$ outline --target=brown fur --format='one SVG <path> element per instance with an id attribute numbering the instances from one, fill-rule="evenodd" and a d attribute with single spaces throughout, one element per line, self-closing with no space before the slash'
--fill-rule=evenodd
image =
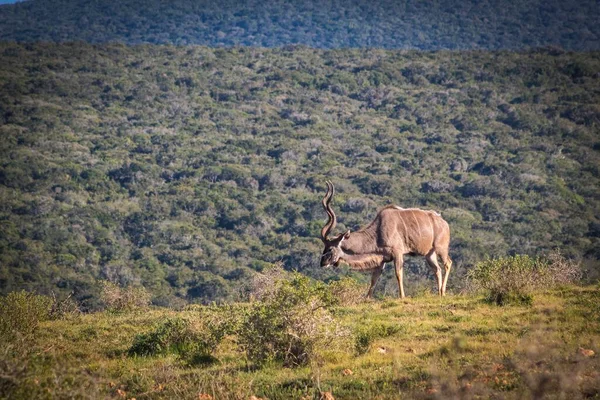
<path id="1" fill-rule="evenodd" d="M 375 269 L 379 268 L 383 261 L 383 256 L 376 254 L 366 254 L 368 255 L 351 256 L 347 256 L 339 260 L 349 265 L 351 269 L 362 271 L 371 271 Z"/>
<path id="2" fill-rule="evenodd" d="M 387 206 L 380 210 L 374 220 L 367 226 L 355 232 L 347 232 L 332 239 L 326 238 L 330 231 L 334 228 L 336 220 L 335 214 L 330 205 L 334 192 L 333 185 L 328 182 L 328 191 L 323 201 L 323 205 L 329 217 L 328 222 L 323 228 L 321 237 L 326 246 L 322 260 L 322 264 L 333 257 L 337 257 L 336 262 L 342 261 L 350 265 L 352 269 L 373 271 L 372 281 L 368 296 L 372 295 L 373 288 L 386 262 L 394 261 L 397 278 L 401 297 L 404 297 L 403 280 L 403 255 L 419 255 L 424 256 L 436 275 L 439 296 L 445 295 L 447 281 L 452 262 L 448 254 L 450 238 L 450 231 L 448 223 L 437 212 L 412 208 L 406 209 L 396 206 Z M 441 258 L 445 271 L 443 280 L 437 258 Z M 326 256 L 327 251 L 334 255 Z M 337 248 L 332 252 L 331 247 Z"/>

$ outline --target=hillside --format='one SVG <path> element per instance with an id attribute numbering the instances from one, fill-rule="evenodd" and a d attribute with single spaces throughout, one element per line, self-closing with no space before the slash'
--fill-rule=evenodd
<path id="1" fill-rule="evenodd" d="M 0 397 L 13 399 L 52 398 L 202 399 L 207 400 L 260 398 L 273 400 L 282 399 L 439 399 L 522 398 L 573 399 L 597 398 L 600 393 L 600 359 L 597 354 L 600 324 L 598 287 L 563 287 L 562 289 L 536 293 L 533 306 L 493 306 L 483 303 L 478 296 L 451 296 L 442 300 L 432 296 L 371 302 L 333 308 L 332 315 L 351 336 L 341 335 L 334 340 L 347 344 L 342 348 L 330 346 L 321 357 L 307 365 L 285 366 L 278 362 L 258 365 L 240 349 L 240 336 L 227 336 L 213 350 L 213 359 L 190 358 L 191 348 L 171 348 L 154 355 L 132 355 L 130 350 L 143 340 L 157 340 L 164 332 L 181 330 L 185 320 L 197 327 L 206 324 L 207 308 L 199 307 L 178 311 L 159 309 L 128 313 L 90 313 L 75 319 L 41 322 L 35 334 L 0 346 Z M 333 397 L 321 397 L 321 392 L 328 392 Z"/>
<path id="2" fill-rule="evenodd" d="M 523 52 L 431 52 L 364 50 L 319 50 L 297 47 L 270 49 L 68 44 L 1 44 L 0 49 L 0 192 L 0 293 L 23 289 L 66 294 L 73 290 L 86 309 L 97 307 L 98 278 L 126 285 L 144 285 L 152 292 L 154 304 L 177 306 L 185 303 L 235 299 L 253 273 L 274 262 L 324 280 L 347 272 L 319 270 L 317 261 L 322 248 L 317 236 L 326 217 L 319 202 L 325 191 L 325 179 L 333 179 L 338 192 L 332 204 L 339 216 L 339 229 L 356 229 L 369 221 L 380 207 L 390 203 L 439 210 L 452 228 L 451 254 L 457 266 L 450 279 L 450 290 L 459 291 L 465 269 L 482 258 L 518 253 L 535 254 L 559 247 L 567 255 L 586 259 L 589 279 L 597 277 L 600 242 L 600 52 L 572 53 L 550 50 Z M 412 294 L 427 276 L 422 261 L 409 263 L 406 287 Z M 381 282 L 379 290 L 392 293 L 395 287 Z"/>
<path id="3" fill-rule="evenodd" d="M 172 1 L 150 0 L 30 0 L 18 4 L 0 6 L 0 39 L 21 41 L 83 41 L 95 43 L 108 42 L 170 44 L 182 45 L 274 47 L 295 44 L 321 48 L 354 48 L 359 47 L 433 50 L 438 49 L 518 49 L 552 45 L 571 50 L 600 50 L 600 4 L 594 0 L 580 0 L 576 2 L 553 0 L 496 1 L 456 0 L 436 2 L 382 0 L 372 1 L 357 0 L 341 1 L 302 0 L 252 1 L 229 0 L 216 2 L 207 0 L 176 0 Z"/>

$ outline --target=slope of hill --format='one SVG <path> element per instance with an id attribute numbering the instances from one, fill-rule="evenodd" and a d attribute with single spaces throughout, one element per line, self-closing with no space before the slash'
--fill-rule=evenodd
<path id="1" fill-rule="evenodd" d="M 598 262 L 600 243 L 600 100 L 600 53 L 563 53 L 559 51 L 505 52 L 420 52 L 363 50 L 324 51 L 304 48 L 264 49 L 214 49 L 195 47 L 0 43 L 0 219 L 0 293 L 17 289 L 75 291 L 78 299 L 93 308 L 98 277 L 123 284 L 144 284 L 153 294 L 156 305 L 234 298 L 248 277 L 268 263 L 283 261 L 287 267 L 324 279 L 337 273 L 316 268 L 321 245 L 317 237 L 325 217 L 320 204 L 326 179 L 333 179 L 339 192 L 333 202 L 343 228 L 355 229 L 372 219 L 378 208 L 390 203 L 436 209 L 450 222 L 452 233 L 451 253 L 458 266 L 449 286 L 457 288 L 463 267 L 488 256 L 537 252 L 559 247 L 566 253 Z M 416 290 L 415 277 L 408 276 L 407 289 Z M 408 269 L 423 269 L 422 263 Z"/>
<path id="2" fill-rule="evenodd" d="M 269 47 L 298 44 L 321 48 L 341 48 L 356 47 L 418 49 L 511 49 L 552 45 L 574 50 L 600 50 L 600 4 L 594 0 L 568 2 L 556 0 L 496 1 L 456 0 L 437 2 L 424 2 L 416 0 L 338 1 L 304 0 L 251 1 L 229 0 L 216 2 L 205 0 L 194 1 L 128 0 L 119 1 L 103 0 L 30 0 L 25 2 L 0 7 L 0 37 L 4 40 L 31 41 L 84 41 L 96 43 L 117 41 L 126 43 L 193 44 L 212 46 L 250 46 Z"/>

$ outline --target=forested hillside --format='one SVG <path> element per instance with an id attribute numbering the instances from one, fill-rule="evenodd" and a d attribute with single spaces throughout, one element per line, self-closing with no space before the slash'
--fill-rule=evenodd
<path id="1" fill-rule="evenodd" d="M 298 44 L 321 48 L 343 48 L 354 47 L 420 49 L 515 49 L 553 45 L 573 50 L 600 50 L 600 3 L 595 0 L 562 1 L 558 0 L 525 0 L 519 1 L 497 0 L 450 0 L 431 2 L 415 0 L 332 0 L 222 1 L 198 0 L 93 0 L 29 0 L 18 4 L 0 6 L 0 37 L 4 40 L 31 41 L 66 41 L 142 43 L 219 46 L 247 46 L 270 47 Z"/>
<path id="2" fill-rule="evenodd" d="M 142 284 L 153 293 L 155 304 L 168 305 L 234 298 L 253 273 L 273 261 L 324 280 L 337 272 L 318 270 L 321 245 L 317 235 L 326 218 L 320 204 L 327 178 L 333 180 L 338 191 L 333 203 L 340 219 L 338 229 L 355 229 L 369 221 L 380 207 L 391 203 L 439 210 L 452 228 L 451 254 L 458 266 L 449 287 L 460 287 L 461 269 L 489 256 L 539 252 L 558 247 L 567 255 L 587 258 L 593 267 L 600 256 L 600 52 L 566 53 L 555 49 L 526 52 L 425 52 L 369 50 L 319 50 L 297 47 L 268 50 L 251 48 L 217 49 L 196 47 L 2 43 L 0 47 L 0 292 L 22 289 L 71 292 L 86 306 L 94 308 L 99 278 L 123 284 Z"/>

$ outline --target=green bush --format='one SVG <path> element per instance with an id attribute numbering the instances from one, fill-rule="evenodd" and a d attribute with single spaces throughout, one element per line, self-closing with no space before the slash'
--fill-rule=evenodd
<path id="1" fill-rule="evenodd" d="M 481 290 L 485 292 L 487 301 L 498 305 L 515 304 L 531 305 L 533 298 L 533 291 L 537 289 L 546 289 L 561 284 L 569 283 L 578 280 L 581 274 L 579 264 L 565 258 L 557 250 L 546 257 L 531 257 L 527 255 L 518 255 L 487 260 L 476 264 L 468 273 L 468 278 L 471 289 L 477 291 Z"/>
<path id="2" fill-rule="evenodd" d="M 180 352 L 180 356 L 189 364 L 193 365 L 210 363 L 216 360 L 215 354 L 219 345 L 227 335 L 234 334 L 238 329 L 241 322 L 243 306 L 235 305 L 223 305 L 221 306 L 211 306 L 203 307 L 198 310 L 199 316 L 199 323 L 191 325 L 194 331 L 194 341 L 192 345 L 185 348 Z"/>
<path id="3" fill-rule="evenodd" d="M 151 331 L 147 333 L 138 334 L 128 351 L 129 355 L 151 356 L 173 352 L 177 353 L 187 346 L 191 344 L 196 337 L 190 326 L 190 321 L 179 318 L 173 318 L 166 320 L 158 325 Z"/>
<path id="4" fill-rule="evenodd" d="M 129 356 L 153 356 L 163 354 L 176 354 L 188 364 L 205 364 L 216 360 L 215 354 L 218 346 L 226 335 L 232 333 L 237 325 L 239 313 L 231 306 L 224 306 L 220 307 L 203 307 L 198 310 L 200 318 L 196 319 L 169 318 L 159 324 L 150 332 L 138 334 L 128 352 Z"/>
<path id="5" fill-rule="evenodd" d="M 40 322 L 49 319 L 52 304 L 52 300 L 48 297 L 23 291 L 18 292 L 11 292 L 7 296 L 0 298 L 0 338 L 8 339 L 13 337 L 17 334 L 25 335 L 33 333 Z"/>
<path id="6" fill-rule="evenodd" d="M 531 304 L 532 300 L 531 292 L 536 284 L 536 280 L 547 265 L 542 260 L 525 255 L 516 255 L 511 257 L 503 257 L 495 259 L 486 260 L 476 264 L 474 268 L 469 272 L 469 277 L 474 288 L 483 290 L 486 294 L 486 300 L 499 305 L 512 304 Z"/>
<path id="7" fill-rule="evenodd" d="M 315 282 L 296 272 L 290 280 L 278 282 L 275 289 L 261 301 L 254 302 L 247 311 L 238 331 L 238 340 L 250 360 L 258 364 L 262 364 L 273 361 L 282 363 L 287 366 L 295 366 L 319 361 L 323 351 L 332 348 L 346 336 L 345 331 L 341 329 L 328 310 L 335 302 L 330 292 L 324 284 Z"/>

